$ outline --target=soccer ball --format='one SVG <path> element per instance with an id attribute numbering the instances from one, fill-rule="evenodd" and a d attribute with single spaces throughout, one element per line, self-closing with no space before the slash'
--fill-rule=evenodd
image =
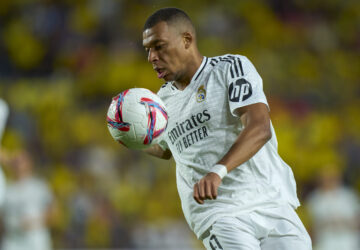
<path id="1" fill-rule="evenodd" d="M 136 149 L 141 149 L 146 148 L 157 143 L 160 139 L 167 127 L 168 116 L 163 102 L 159 97 L 148 89 L 140 88 L 132 88 L 122 92 L 113 98 L 107 113 L 107 126 L 112 137 L 117 141 L 129 148 Z"/>

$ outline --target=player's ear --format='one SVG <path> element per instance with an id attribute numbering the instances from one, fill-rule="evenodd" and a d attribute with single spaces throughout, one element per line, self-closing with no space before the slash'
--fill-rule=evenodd
<path id="1" fill-rule="evenodd" d="M 193 37 L 191 33 L 189 32 L 184 32 L 183 35 L 183 41 L 186 49 L 188 49 L 193 41 Z"/>

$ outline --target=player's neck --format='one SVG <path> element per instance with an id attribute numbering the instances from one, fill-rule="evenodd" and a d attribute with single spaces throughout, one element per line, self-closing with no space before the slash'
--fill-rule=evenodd
<path id="1" fill-rule="evenodd" d="M 203 58 L 203 57 L 200 53 L 196 53 L 196 54 L 187 64 L 186 74 L 181 78 L 175 81 L 174 84 L 179 90 L 184 90 L 190 83 L 193 77 L 201 65 Z"/>

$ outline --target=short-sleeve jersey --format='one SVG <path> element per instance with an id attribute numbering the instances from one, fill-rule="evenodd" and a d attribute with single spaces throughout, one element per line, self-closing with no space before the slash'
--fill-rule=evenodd
<path id="1" fill-rule="evenodd" d="M 52 194 L 47 184 L 41 180 L 34 177 L 31 177 L 12 183 L 7 186 L 4 204 L 2 210 L 4 221 L 4 235 L 1 246 L 1 249 L 14 250 L 24 249 L 33 250 L 47 250 L 51 249 L 51 240 L 50 233 L 46 227 L 46 214 L 49 206 L 53 199 Z M 32 221 L 32 226 L 29 230 L 24 228 L 24 223 L 29 221 Z"/>
<path id="2" fill-rule="evenodd" d="M 356 250 L 360 249 L 359 228 L 358 230 L 359 222 L 360 206 L 359 199 L 356 192 L 344 186 L 340 186 L 331 190 L 325 190 L 317 189 L 309 195 L 308 204 L 309 213 L 312 219 L 313 231 L 316 240 L 314 243 L 314 248 L 318 249 L 335 250 L 339 249 Z M 354 226 L 350 224 L 354 222 Z"/>
<path id="3" fill-rule="evenodd" d="M 193 190 L 194 184 L 207 174 L 211 169 L 228 151 L 244 128 L 239 117 L 235 116 L 235 109 L 257 103 L 263 103 L 268 106 L 267 100 L 263 91 L 262 80 L 252 63 L 245 56 L 229 54 L 210 58 L 205 57 L 190 83 L 184 90 L 178 90 L 172 82 L 165 83 L 157 93 L 165 103 L 169 117 L 167 129 L 159 145 L 164 149 L 169 147 L 176 163 L 176 172 L 177 186 L 182 205 L 184 215 L 190 227 L 194 231 L 198 238 L 219 218 L 224 216 L 239 215 L 260 208 L 289 204 L 295 208 L 300 205 L 296 193 L 296 186 L 293 174 L 289 166 L 282 160 L 277 151 L 277 141 L 274 130 L 271 124 L 272 138 L 249 160 L 234 169 L 224 177 L 218 189 L 218 196 L 216 200 L 207 200 L 201 205 L 196 202 L 193 197 Z"/>

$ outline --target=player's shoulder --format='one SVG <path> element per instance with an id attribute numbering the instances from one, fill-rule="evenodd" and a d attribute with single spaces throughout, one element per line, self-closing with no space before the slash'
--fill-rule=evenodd
<path id="1" fill-rule="evenodd" d="M 233 68 L 239 71 L 239 72 L 243 73 L 244 64 L 248 64 L 249 60 L 246 56 L 238 54 L 226 54 L 222 55 L 213 57 L 209 57 L 209 65 L 213 66 L 213 71 L 227 72 L 230 68 Z"/>

